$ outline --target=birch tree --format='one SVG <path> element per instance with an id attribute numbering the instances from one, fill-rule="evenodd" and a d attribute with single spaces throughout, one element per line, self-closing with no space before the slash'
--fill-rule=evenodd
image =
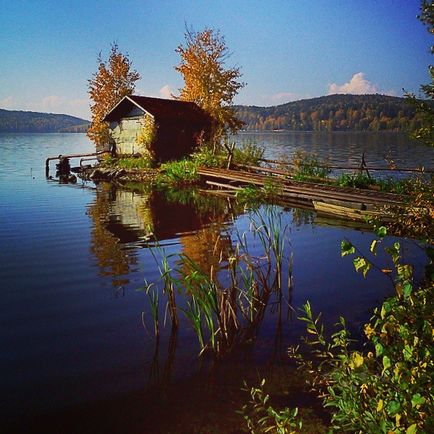
<path id="1" fill-rule="evenodd" d="M 88 137 L 95 143 L 97 149 L 102 149 L 104 145 L 109 144 L 109 130 L 108 123 L 103 121 L 104 116 L 125 96 L 133 93 L 135 88 L 135 84 L 141 77 L 137 71 L 132 68 L 132 63 L 127 54 L 123 54 L 119 50 L 118 46 L 115 42 L 111 47 L 110 53 L 107 61 L 103 60 L 100 53 L 98 57 L 98 70 L 88 82 L 88 93 L 92 102 L 91 105 L 91 111 L 92 115 L 91 124 L 87 132 Z"/>
<path id="2" fill-rule="evenodd" d="M 177 47 L 176 51 L 180 56 L 180 62 L 175 68 L 184 78 L 184 87 L 179 89 L 180 93 L 179 100 L 195 102 L 211 116 L 214 122 L 213 131 L 213 140 L 217 141 L 229 133 L 236 133 L 243 124 L 237 117 L 232 106 L 234 98 L 245 84 L 240 81 L 241 76 L 240 67 L 227 67 L 226 63 L 230 55 L 224 39 L 220 32 L 210 28 L 205 28 L 202 32 L 196 32 L 188 28 L 185 33 L 185 42 Z"/>

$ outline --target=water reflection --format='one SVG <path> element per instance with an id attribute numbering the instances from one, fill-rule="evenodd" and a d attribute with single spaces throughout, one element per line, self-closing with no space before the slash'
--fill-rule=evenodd
<path id="1" fill-rule="evenodd" d="M 170 192 L 169 195 L 153 190 L 148 185 L 132 184 L 121 188 L 113 184 L 101 183 L 97 187 L 94 201 L 88 206 L 87 213 L 92 220 L 91 241 L 90 251 L 95 257 L 102 276 L 111 276 L 113 285 L 117 286 L 129 283 L 128 276 L 132 267 L 137 266 L 137 255 L 132 254 L 135 249 L 148 246 L 156 240 L 160 243 L 171 240 L 181 244 L 182 251 L 207 269 L 217 264 L 213 250 L 221 252 L 228 249 L 228 234 L 222 233 L 221 228 L 229 221 L 235 219 L 237 213 L 226 199 L 205 196 L 196 191 Z"/>
<path id="2" fill-rule="evenodd" d="M 124 195 L 119 195 L 120 201 L 116 200 L 116 190 L 111 184 L 101 184 L 96 191 L 96 196 L 94 202 L 87 208 L 87 213 L 91 218 L 93 222 L 91 233 L 91 238 L 90 251 L 96 258 L 100 271 L 100 276 L 113 276 L 112 285 L 117 286 L 129 283 L 128 278 L 121 276 L 127 276 L 130 270 L 130 266 L 136 263 L 136 258 L 128 253 L 122 246 L 122 241 L 137 239 L 127 225 L 122 224 L 122 214 L 116 214 L 113 209 L 119 209 L 124 203 Z M 128 209 L 125 219 L 125 221 L 131 221 L 132 214 Z M 139 223 L 139 229 L 143 219 L 139 219 L 139 214 L 136 214 L 135 224 Z M 130 198 L 134 197 L 132 192 Z"/>

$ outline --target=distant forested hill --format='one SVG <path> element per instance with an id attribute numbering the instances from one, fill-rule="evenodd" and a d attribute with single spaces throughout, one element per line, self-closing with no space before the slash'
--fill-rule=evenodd
<path id="1" fill-rule="evenodd" d="M 363 131 L 380 131 L 384 130 L 401 131 L 410 131 L 421 126 L 420 119 L 413 106 L 407 103 L 404 98 L 376 94 L 374 95 L 333 95 L 296 101 L 272 107 L 236 106 L 238 118 L 245 122 L 245 130 L 280 130 L 278 129 L 305 131 L 346 131 L 350 130 Z"/>
<path id="2" fill-rule="evenodd" d="M 89 124 L 89 122 L 83 119 L 67 115 L 61 114 L 42 113 L 26 111 L 13 111 L 2 109 L 0 109 L 0 132 L 8 132 L 12 133 L 16 132 L 31 133 L 75 132 L 79 133 L 86 132 Z"/>

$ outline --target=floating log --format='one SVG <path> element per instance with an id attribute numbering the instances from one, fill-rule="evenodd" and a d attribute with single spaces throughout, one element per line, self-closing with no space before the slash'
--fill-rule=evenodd
<path id="1" fill-rule="evenodd" d="M 370 209 L 363 209 L 363 207 L 358 206 L 359 204 L 355 206 L 348 203 L 343 204 L 321 201 L 315 201 L 314 199 L 313 203 L 315 210 L 319 214 L 326 215 L 354 220 L 362 221 L 366 221 L 369 217 L 377 218 L 384 221 L 387 217 L 384 213 Z"/>

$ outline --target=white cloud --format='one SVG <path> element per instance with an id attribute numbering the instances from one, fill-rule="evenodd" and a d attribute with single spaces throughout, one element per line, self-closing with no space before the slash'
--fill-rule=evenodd
<path id="1" fill-rule="evenodd" d="M 169 85 L 167 83 L 166 85 L 162 87 L 159 91 L 159 95 L 161 98 L 172 99 L 172 93 L 173 93 Z"/>
<path id="2" fill-rule="evenodd" d="M 328 95 L 335 94 L 370 94 L 379 93 L 380 91 L 377 85 L 374 84 L 365 78 L 365 74 L 362 72 L 358 72 L 352 76 L 349 82 L 339 85 L 335 83 L 328 84 Z"/>

